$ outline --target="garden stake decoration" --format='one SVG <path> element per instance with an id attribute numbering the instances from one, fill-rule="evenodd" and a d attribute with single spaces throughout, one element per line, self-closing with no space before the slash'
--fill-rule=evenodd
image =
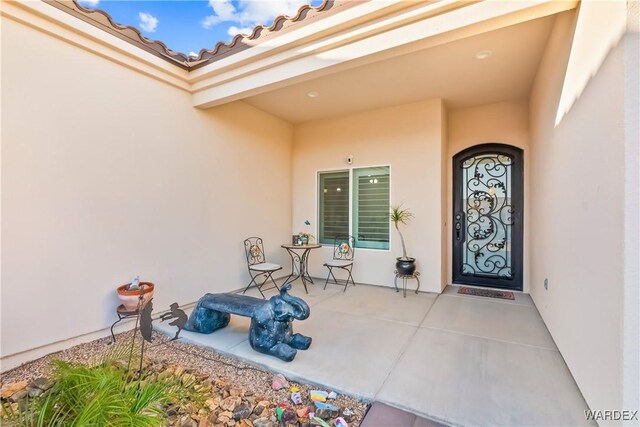
<path id="1" fill-rule="evenodd" d="M 141 334 L 143 338 L 140 356 L 140 362 L 137 374 L 139 378 L 142 372 L 142 368 L 144 349 L 144 343 L 147 339 L 151 342 L 152 321 L 151 317 L 152 303 L 150 299 L 145 307 L 144 294 L 141 292 L 138 298 L 138 303 L 136 309 L 137 315 L 134 330 L 132 335 L 131 346 L 127 368 L 129 372 L 131 365 L 131 361 L 133 356 L 136 334 L 140 324 Z M 143 309 L 146 309 L 144 317 L 142 315 Z M 144 327 L 142 324 L 144 322 Z"/>
<path id="2" fill-rule="evenodd" d="M 175 335 L 171 340 L 172 341 L 178 339 L 179 334 L 187 322 L 188 317 L 184 311 L 179 308 L 178 304 L 174 302 L 170 306 L 170 312 L 164 314 L 160 317 L 161 321 L 171 319 L 175 319 L 174 321 L 169 323 L 169 324 L 178 328 L 178 329 Z"/>

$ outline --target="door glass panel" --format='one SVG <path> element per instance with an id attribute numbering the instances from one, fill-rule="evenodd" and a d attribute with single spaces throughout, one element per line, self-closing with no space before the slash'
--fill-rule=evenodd
<path id="1" fill-rule="evenodd" d="M 511 185 L 513 158 L 502 154 L 484 154 L 467 159 L 463 164 L 463 199 L 465 216 L 465 240 L 462 252 L 462 274 L 484 277 L 511 279 L 514 275 L 511 251 L 513 220 L 513 208 L 511 202 Z"/>

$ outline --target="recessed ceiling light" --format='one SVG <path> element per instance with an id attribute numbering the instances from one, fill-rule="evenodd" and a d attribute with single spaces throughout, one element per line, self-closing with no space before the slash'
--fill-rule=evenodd
<path id="1" fill-rule="evenodd" d="M 320 96 L 319 92 L 315 91 L 311 91 L 307 93 L 307 96 L 311 98 L 316 98 Z"/>
<path id="2" fill-rule="evenodd" d="M 480 50 L 482 51 L 478 51 L 475 55 L 475 58 L 479 60 L 483 60 L 488 58 L 492 55 L 492 51 L 490 50 Z"/>

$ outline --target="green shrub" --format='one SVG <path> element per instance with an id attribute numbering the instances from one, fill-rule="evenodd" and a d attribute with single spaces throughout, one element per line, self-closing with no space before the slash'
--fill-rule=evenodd
<path id="1" fill-rule="evenodd" d="M 106 361 L 97 366 L 90 366 L 59 361 L 54 361 L 54 376 L 55 384 L 52 389 L 39 398 L 30 400 L 18 410 L 14 410 L 7 404 L 3 404 L 3 425 L 28 426 L 128 426 L 142 427 L 162 425 L 165 415 L 163 408 L 170 400 L 175 400 L 176 390 L 175 382 L 158 379 L 154 376 L 142 379 L 134 379 L 126 370 L 111 361 Z"/>

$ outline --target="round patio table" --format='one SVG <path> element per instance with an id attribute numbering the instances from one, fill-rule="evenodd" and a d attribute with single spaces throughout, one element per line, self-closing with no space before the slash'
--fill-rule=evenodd
<path id="1" fill-rule="evenodd" d="M 321 247 L 321 244 L 308 244 L 302 245 L 284 244 L 280 246 L 287 250 L 291 258 L 292 266 L 292 272 L 285 281 L 285 283 L 293 283 L 296 279 L 301 279 L 305 289 L 305 291 L 308 295 L 307 282 L 312 284 L 314 283 L 308 272 L 308 258 L 310 251 Z"/>

